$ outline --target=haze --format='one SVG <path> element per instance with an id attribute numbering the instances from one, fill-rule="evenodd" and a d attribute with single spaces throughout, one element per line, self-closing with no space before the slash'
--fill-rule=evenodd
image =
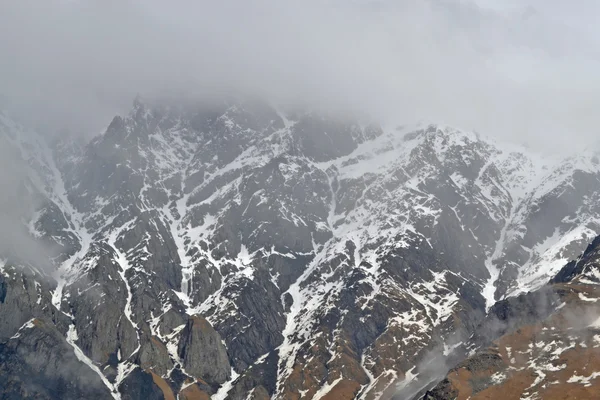
<path id="1" fill-rule="evenodd" d="M 222 2 L 192 1 L 112 1 L 20 0 L 0 3 L 0 107 L 10 110 L 23 121 L 49 133 L 65 129 L 88 135 L 99 134 L 115 114 L 125 112 L 136 93 L 148 98 L 169 95 L 208 99 L 230 92 L 260 96 L 279 104 L 301 104 L 317 109 L 363 112 L 387 125 L 418 121 L 445 123 L 550 150 L 561 145 L 586 142 L 596 137 L 600 116 L 596 111 L 600 101 L 599 35 L 593 19 L 600 11 L 597 1 L 486 0 L 322 1 L 227 0 Z"/>

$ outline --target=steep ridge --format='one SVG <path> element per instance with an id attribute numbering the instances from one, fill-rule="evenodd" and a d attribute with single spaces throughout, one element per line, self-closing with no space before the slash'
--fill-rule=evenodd
<path id="1" fill-rule="evenodd" d="M 439 384 L 424 395 L 423 399 L 487 399 L 491 398 L 516 399 L 553 399 L 574 398 L 591 399 L 597 397 L 600 374 L 599 354 L 600 348 L 600 308 L 598 304 L 600 297 L 600 237 L 597 237 L 578 260 L 569 263 L 545 286 L 538 290 L 499 302 L 493 308 L 473 339 L 473 345 L 483 345 L 483 349 L 473 353 L 469 358 L 457 364 Z M 397 393 L 398 398 L 407 398 L 401 393 Z"/>
<path id="2" fill-rule="evenodd" d="M 42 139 L 3 118 L 2 140 L 39 143 L 16 148 L 28 166 L 28 176 L 41 176 L 35 187 L 41 199 L 27 222 L 36 237 L 47 242 L 56 256 L 51 269 L 42 269 L 35 263 L 6 259 L 1 278 L 10 302 L 0 302 L 0 319 L 5 320 L 0 341 L 6 341 L 34 317 L 64 336 L 76 356 L 115 398 L 210 396 L 217 399 L 274 398 L 376 398 L 394 393 L 396 386 L 408 383 L 418 372 L 415 365 L 438 349 L 447 356 L 471 335 L 496 300 L 540 287 L 557 272 L 559 263 L 577 257 L 597 230 L 598 165 L 595 153 L 564 160 L 548 160 L 516 147 L 498 144 L 479 135 L 437 125 L 391 129 L 309 113 L 285 113 L 261 102 L 240 102 L 204 107 L 149 106 L 137 98 L 129 115 L 114 118 L 106 132 L 82 147 L 67 140 L 46 145 Z M 31 271 L 31 287 L 18 284 Z"/>
<path id="3" fill-rule="evenodd" d="M 596 150 L 588 150 L 584 153 L 569 157 L 556 165 L 528 195 L 516 211 L 515 220 L 511 222 L 507 236 L 504 258 L 499 260 L 506 278 L 508 294 L 515 294 L 529 291 L 538 287 L 559 271 L 564 264 L 578 256 L 577 251 L 582 251 L 586 244 L 592 241 L 597 235 L 600 223 L 597 207 L 598 201 L 598 189 L 600 181 L 600 153 Z"/>

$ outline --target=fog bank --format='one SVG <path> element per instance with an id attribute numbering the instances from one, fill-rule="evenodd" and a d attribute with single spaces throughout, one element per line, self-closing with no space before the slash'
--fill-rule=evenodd
<path id="1" fill-rule="evenodd" d="M 400 1 L 352 0 L 315 0 L 280 2 L 272 0 L 181 1 L 102 0 L 3 1 L 0 6 L 0 106 L 17 113 L 24 121 L 49 131 L 65 128 L 88 135 L 99 133 L 116 113 L 123 113 L 137 93 L 149 97 L 171 94 L 209 99 L 231 92 L 262 96 L 278 104 L 302 104 L 321 109 L 362 111 L 385 123 L 441 122 L 503 138 L 549 147 L 595 138 L 600 116 L 594 111 L 600 102 L 598 30 L 592 20 L 600 11 L 597 1 L 581 0 L 566 3 L 559 0 L 412 0 Z"/>

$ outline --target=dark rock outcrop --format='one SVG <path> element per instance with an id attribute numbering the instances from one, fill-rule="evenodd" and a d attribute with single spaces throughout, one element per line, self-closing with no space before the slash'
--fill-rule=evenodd
<path id="1" fill-rule="evenodd" d="M 188 321 L 180 336 L 179 345 L 179 354 L 183 362 L 183 366 L 186 372 L 197 378 L 201 379 L 212 385 L 218 385 L 227 381 L 231 375 L 231 367 L 230 367 L 226 349 L 219 334 L 214 329 L 207 320 L 200 316 L 191 316 Z"/>
<path id="2" fill-rule="evenodd" d="M 71 346 L 66 342 L 64 337 L 52 324 L 39 319 L 34 319 L 25 324 L 11 339 L 0 345 L 0 398 L 7 399 L 13 399 L 34 398 L 52 400 L 83 399 L 97 399 L 102 400 L 111 398 L 111 393 L 97 374 L 77 359 Z"/>

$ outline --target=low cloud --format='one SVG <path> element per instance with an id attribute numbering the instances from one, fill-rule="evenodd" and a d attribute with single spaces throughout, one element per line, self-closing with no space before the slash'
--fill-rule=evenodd
<path id="1" fill-rule="evenodd" d="M 231 92 L 257 95 L 282 104 L 301 104 L 316 108 L 362 111 L 386 123 L 424 121 L 443 122 L 509 140 L 527 141 L 531 146 L 554 146 L 594 138 L 600 117 L 594 110 L 600 102 L 600 82 L 595 78 L 599 59 L 597 31 L 590 19 L 599 12 L 597 2 L 582 0 L 566 3 L 561 1 L 431 0 L 386 1 L 382 0 L 314 0 L 283 2 L 268 0 L 211 2 L 183 0 L 173 2 L 131 0 L 119 1 L 25 0 L 0 4 L 0 102 L 43 130 L 69 129 L 88 134 L 100 133 L 115 113 L 122 113 L 137 93 L 147 97 L 182 94 L 205 99 Z"/>
<path id="2" fill-rule="evenodd" d="M 29 224 L 41 204 L 41 200 L 35 194 L 35 189 L 29 177 L 27 163 L 21 158 L 18 150 L 4 141 L 0 141 L 0 187 L 2 191 L 0 198 L 0 257 L 5 258 L 9 261 L 19 264 L 29 264 L 38 269 L 49 271 L 51 266 L 51 253 L 50 249 L 32 236 L 29 230 Z"/>

